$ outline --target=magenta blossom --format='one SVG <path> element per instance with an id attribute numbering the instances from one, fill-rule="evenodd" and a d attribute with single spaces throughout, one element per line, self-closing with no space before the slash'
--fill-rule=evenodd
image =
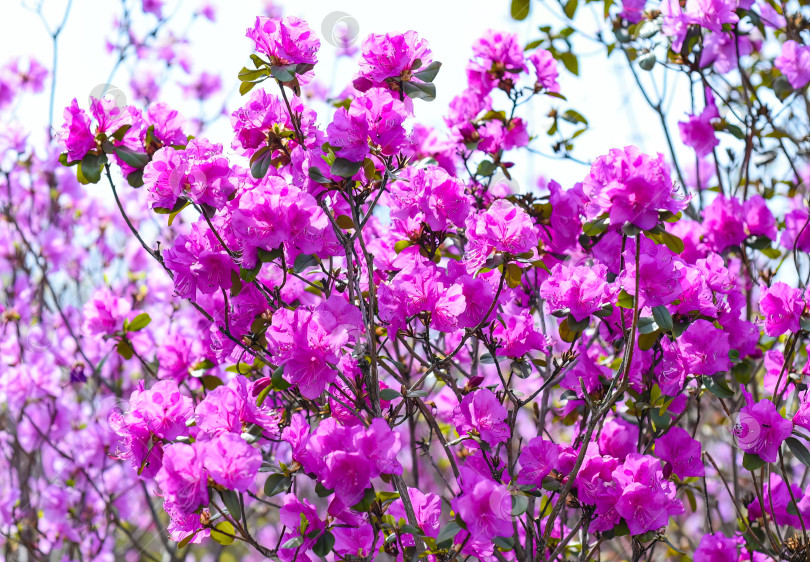
<path id="1" fill-rule="evenodd" d="M 674 427 L 655 441 L 655 453 L 658 458 L 670 465 L 672 472 L 682 479 L 689 477 L 700 477 L 705 475 L 705 469 L 701 457 L 701 443 L 691 437 L 687 431 L 679 427 Z"/>
<path id="2" fill-rule="evenodd" d="M 403 34 L 395 35 L 387 34 L 383 35 L 371 34 L 364 41 L 361 48 L 361 58 L 359 64 L 359 71 L 353 82 L 354 87 L 363 93 L 373 87 L 382 87 L 394 90 L 401 89 L 397 82 L 405 82 L 413 80 L 413 72 L 418 72 L 420 68 L 428 66 L 432 61 L 428 42 L 419 38 L 416 32 L 410 31 Z"/>
<path id="3" fill-rule="evenodd" d="M 583 265 L 575 266 L 564 264 L 557 264 L 552 268 L 550 276 L 540 286 L 540 296 L 546 300 L 551 311 L 567 309 L 578 323 L 601 309 L 605 304 L 609 304 L 614 296 L 618 292 L 618 288 L 606 281 L 607 269 L 603 264 L 597 262 L 590 266 Z"/>
<path id="4" fill-rule="evenodd" d="M 585 211 L 589 218 L 595 218 L 607 212 L 611 225 L 621 225 L 629 223 L 644 229 L 652 229 L 659 221 L 659 211 L 678 212 L 686 207 L 688 201 L 676 197 L 675 188 L 670 177 L 669 168 L 661 154 L 654 158 L 643 153 L 633 145 L 622 149 L 612 149 L 608 155 L 599 157 L 591 167 L 590 173 L 583 182 L 584 192 L 589 201 Z"/>
<path id="5" fill-rule="evenodd" d="M 800 319 L 805 307 L 805 302 L 800 289 L 793 288 L 783 282 L 777 282 L 768 287 L 761 285 L 760 309 L 765 319 L 765 333 L 772 337 L 777 337 L 787 332 L 797 332 L 800 328 Z"/>
<path id="6" fill-rule="evenodd" d="M 223 433 L 211 441 L 200 442 L 204 449 L 203 463 L 210 476 L 216 483 L 229 489 L 245 493 L 254 481 L 262 463 L 262 456 L 260 451 L 246 442 L 240 435 L 233 433 Z"/>
<path id="7" fill-rule="evenodd" d="M 283 66 L 293 64 L 315 65 L 317 61 L 317 53 L 320 47 L 320 41 L 304 20 L 292 16 L 284 18 L 271 18 L 258 16 L 253 27 L 247 30 L 246 36 L 254 41 L 256 50 L 270 57 L 271 64 L 275 66 Z"/>
<path id="8" fill-rule="evenodd" d="M 736 418 L 734 427 L 732 429 L 735 440 L 746 453 L 757 455 L 767 462 L 776 462 L 779 448 L 786 438 L 790 436 L 794 424 L 789 420 L 784 419 L 777 410 L 773 402 L 768 399 L 763 399 L 756 403 L 752 403 L 752 399 L 746 394 L 747 405 L 742 408 Z"/>
<path id="9" fill-rule="evenodd" d="M 489 389 L 481 389 L 465 396 L 462 401 L 453 412 L 453 421 L 459 434 L 463 435 L 475 431 L 487 445 L 493 446 L 507 440 L 509 436 L 509 427 L 504 421 L 507 414 L 506 410 Z"/>
<path id="10" fill-rule="evenodd" d="M 799 89 L 805 86 L 810 80 L 810 46 L 802 45 L 793 40 L 786 40 L 782 46 L 782 53 L 774 62 L 775 67 L 786 76 L 791 85 L 795 89 Z"/>

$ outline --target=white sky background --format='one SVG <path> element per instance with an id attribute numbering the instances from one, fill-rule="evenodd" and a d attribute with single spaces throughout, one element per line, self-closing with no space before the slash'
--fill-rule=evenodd
<path id="1" fill-rule="evenodd" d="M 415 101 L 417 119 L 424 123 L 443 128 L 441 117 L 451 99 L 465 88 L 464 67 L 471 54 L 471 44 L 489 28 L 518 33 L 522 44 L 540 37 L 539 25 L 552 25 L 558 30 L 563 22 L 535 1 L 530 17 L 521 23 L 509 18 L 509 0 L 410 0 L 406 2 L 345 0 L 304 0 L 296 2 L 279 2 L 285 15 L 296 15 L 305 19 L 320 36 L 322 20 L 333 11 L 344 11 L 358 21 L 361 41 L 368 33 L 401 32 L 412 29 L 428 40 L 435 59 L 444 64 L 435 82 L 439 94 L 434 102 Z M 545 134 L 551 121 L 545 116 L 551 107 L 576 109 L 590 120 L 590 131 L 577 139 L 575 154 L 588 161 L 614 147 L 635 144 L 647 152 L 668 152 L 657 116 L 644 102 L 618 49 L 609 60 L 599 44 L 583 40 L 576 46 L 580 57 L 580 79 L 571 75 L 560 65 L 561 90 L 569 101 L 540 96 L 537 102 L 520 108 L 519 115 L 529 122 L 529 132 L 539 136 L 531 145 L 545 153 L 551 153 L 549 139 Z M 113 38 L 112 21 L 122 10 L 117 0 L 75 0 L 59 42 L 59 64 L 53 121 L 58 128 L 62 122 L 62 110 L 75 96 L 84 108 L 89 94 L 97 85 L 106 83 L 114 62 L 105 49 L 105 39 Z M 265 2 L 257 0 L 231 0 L 224 3 L 214 1 L 218 11 L 216 25 L 200 18 L 188 29 L 194 70 L 221 74 L 225 90 L 232 93 L 227 102 L 229 113 L 243 102 L 236 91 L 238 70 L 249 62 L 251 43 L 243 34 L 258 14 L 265 14 Z M 32 55 L 49 68 L 51 64 L 51 40 L 38 15 L 29 8 L 38 4 L 53 29 L 60 21 L 68 0 L 0 0 L 0 63 L 17 55 Z M 539 175 L 558 180 L 565 188 L 585 176 L 587 169 L 580 164 L 524 154 L 514 156 L 516 176 L 524 191 L 533 187 Z M 315 75 L 328 84 L 336 73 L 334 93 L 350 81 L 356 70 L 355 62 L 342 57 L 335 66 L 334 48 L 323 40 Z M 14 115 L 34 131 L 42 131 L 47 120 L 48 94 L 22 100 Z M 682 80 L 670 112 L 671 132 L 679 144 L 676 122 L 690 106 L 686 83 Z M 183 0 L 168 27 L 182 32 L 191 12 L 199 6 L 198 0 Z M 179 89 L 169 83 L 160 97 L 182 111 L 195 115 L 197 104 L 183 103 Z M 577 24 L 592 31 L 601 19 L 595 6 L 581 3 Z M 129 83 L 132 64 L 119 68 L 110 83 L 122 89 L 132 101 Z M 230 145 L 229 124 L 224 118 L 207 135 L 226 146 Z M 150 29 L 157 20 L 150 14 L 146 20 L 136 20 L 137 29 Z M 164 15 L 174 12 L 179 0 L 165 0 Z M 685 150 L 681 154 L 682 166 L 695 157 Z M 505 109 L 507 103 L 499 91 L 495 97 Z M 188 81 L 179 68 L 174 76 Z M 323 127 L 329 119 L 319 111 Z M 639 71 L 646 80 L 651 74 Z"/>

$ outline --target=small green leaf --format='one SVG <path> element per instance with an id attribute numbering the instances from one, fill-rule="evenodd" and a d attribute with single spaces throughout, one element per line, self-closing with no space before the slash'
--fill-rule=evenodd
<path id="1" fill-rule="evenodd" d="M 643 54 L 638 57 L 638 63 L 639 67 L 646 71 L 651 71 L 654 67 L 656 63 L 656 58 L 654 52 L 648 52 Z"/>
<path id="2" fill-rule="evenodd" d="M 117 350 L 118 354 L 122 356 L 125 359 L 131 359 L 133 355 L 133 350 L 128 340 L 125 338 L 120 340 L 117 346 Z"/>
<path id="3" fill-rule="evenodd" d="M 359 171 L 362 166 L 363 162 L 356 162 L 339 157 L 337 157 L 331 167 L 330 173 L 334 175 L 346 178 L 351 178 Z"/>
<path id="4" fill-rule="evenodd" d="M 415 73 L 414 75 L 422 81 L 426 83 L 432 83 L 436 77 L 442 65 L 442 63 L 438 61 L 431 62 L 431 64 Z"/>
<path id="5" fill-rule="evenodd" d="M 437 547 L 444 543 L 448 543 L 462 530 L 460 526 L 454 521 L 452 521 L 441 529 L 436 539 Z"/>
<path id="6" fill-rule="evenodd" d="M 320 557 L 324 558 L 331 553 L 335 543 L 335 537 L 331 532 L 327 530 L 320 535 L 313 547 L 313 553 Z"/>
<path id="7" fill-rule="evenodd" d="M 77 170 L 77 177 L 81 176 L 80 181 L 85 180 L 83 183 L 97 183 L 100 179 L 102 170 L 104 166 L 108 161 L 106 154 L 102 153 L 98 155 L 91 153 L 87 153 L 79 164 Z"/>
<path id="8" fill-rule="evenodd" d="M 433 101 L 436 96 L 436 89 L 434 84 L 430 83 L 423 83 L 407 81 L 402 82 L 402 88 L 405 94 L 412 99 L 422 99 L 426 101 Z"/>
<path id="9" fill-rule="evenodd" d="M 390 401 L 403 397 L 400 393 L 393 389 L 389 388 L 386 388 L 381 390 L 379 395 L 381 400 Z"/>
<path id="10" fill-rule="evenodd" d="M 668 232 L 664 232 L 661 236 L 662 236 L 664 244 L 675 254 L 681 254 L 684 250 L 685 247 L 683 241 L 678 237 Z"/>
<path id="11" fill-rule="evenodd" d="M 132 320 L 132 321 L 125 325 L 125 331 L 130 332 L 136 332 L 141 330 L 150 324 L 151 320 L 149 314 L 145 313 L 141 313 Z"/>
<path id="12" fill-rule="evenodd" d="M 275 390 L 282 391 L 287 390 L 292 385 L 283 378 L 284 366 L 280 366 L 273 372 L 271 380 L 272 385 Z"/>
<path id="13" fill-rule="evenodd" d="M 734 396 L 734 392 L 728 387 L 723 374 L 712 376 L 702 376 L 703 383 L 710 392 L 721 399 L 727 399 Z"/>
<path id="14" fill-rule="evenodd" d="M 512 0 L 511 5 L 511 11 L 510 9 L 511 16 L 514 20 L 521 21 L 525 20 L 528 16 L 530 12 L 530 0 Z"/>
<path id="15" fill-rule="evenodd" d="M 525 513 L 528 507 L 528 502 L 529 498 L 527 496 L 523 495 L 516 494 L 511 497 L 512 503 L 511 516 L 520 516 Z"/>
<path id="16" fill-rule="evenodd" d="M 265 177 L 268 171 L 272 161 L 272 152 L 266 145 L 260 149 L 251 157 L 250 164 L 251 175 L 257 179 L 261 179 Z"/>
<path id="17" fill-rule="evenodd" d="M 672 331 L 673 327 L 673 321 L 670 313 L 664 305 L 653 307 L 652 312 L 656 323 L 663 331 L 668 332 Z"/>
<path id="18" fill-rule="evenodd" d="M 294 261 L 293 270 L 296 273 L 300 273 L 306 269 L 311 267 L 315 267 L 321 262 L 316 256 L 309 254 L 299 254 Z"/>
<path id="19" fill-rule="evenodd" d="M 264 488 L 264 492 L 267 497 L 271 497 L 283 492 L 289 488 L 292 482 L 291 477 L 287 476 L 282 473 L 274 473 L 269 475 L 265 482 Z"/>
<path id="20" fill-rule="evenodd" d="M 794 437 L 788 437 L 785 442 L 793 455 L 804 465 L 810 467 L 810 452 L 804 444 Z"/>
<path id="21" fill-rule="evenodd" d="M 233 518 L 237 520 L 241 518 L 241 507 L 238 494 L 232 490 L 221 490 L 219 493 L 228 511 Z"/>
<path id="22" fill-rule="evenodd" d="M 743 459 L 743 467 L 748 470 L 752 472 L 757 470 L 766 464 L 764 460 L 757 455 L 749 453 L 745 453 Z"/>
<path id="23" fill-rule="evenodd" d="M 149 163 L 150 159 L 147 153 L 137 152 L 125 146 L 116 146 L 114 150 L 116 154 L 120 159 L 133 168 L 139 169 L 144 167 Z"/>
<path id="24" fill-rule="evenodd" d="M 361 500 L 351 507 L 356 511 L 361 512 L 368 512 L 371 510 L 372 504 L 376 498 L 376 493 L 373 486 L 365 489 L 364 496 Z"/>
<path id="25" fill-rule="evenodd" d="M 288 66 L 284 67 L 280 66 L 271 66 L 270 71 L 271 75 L 276 79 L 282 82 L 289 82 L 293 81 L 295 77 L 294 73 L 295 69 Z"/>
<path id="26" fill-rule="evenodd" d="M 617 304 L 619 307 L 627 309 L 634 309 L 634 300 L 633 296 L 627 293 L 623 288 L 618 295 Z"/>
<path id="27" fill-rule="evenodd" d="M 210 537 L 216 542 L 222 545 L 228 545 L 234 542 L 235 531 L 233 525 L 227 521 L 222 521 L 210 530 Z"/>
<path id="28" fill-rule="evenodd" d="M 211 391 L 218 387 L 223 385 L 222 380 L 218 377 L 211 375 L 204 375 L 200 378 L 203 385 L 206 390 Z"/>

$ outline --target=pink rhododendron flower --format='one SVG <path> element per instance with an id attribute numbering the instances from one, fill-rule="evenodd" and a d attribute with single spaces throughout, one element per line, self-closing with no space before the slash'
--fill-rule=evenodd
<path id="1" fill-rule="evenodd" d="M 203 463 L 210 476 L 216 483 L 229 489 L 245 493 L 255 480 L 262 462 L 261 452 L 247 443 L 240 435 L 233 433 L 223 433 L 210 441 L 199 442 L 203 448 Z"/>
<path id="2" fill-rule="evenodd" d="M 783 282 L 777 282 L 768 287 L 761 285 L 760 309 L 765 318 L 765 333 L 770 336 L 776 337 L 788 332 L 794 332 L 800 330 L 800 317 L 806 305 L 801 290 L 791 287 Z"/>
<path id="3" fill-rule="evenodd" d="M 781 55 L 774 60 L 774 65 L 782 74 L 786 76 L 791 85 L 795 89 L 799 89 L 805 86 L 810 80 L 810 46 L 802 45 L 791 39 L 783 42 Z"/>
<path id="4" fill-rule="evenodd" d="M 713 148 L 719 145 L 719 139 L 716 137 L 712 121 L 719 118 L 719 113 L 714 101 L 714 97 L 710 89 L 705 88 L 706 105 L 700 114 L 693 115 L 689 115 L 687 120 L 679 122 L 678 125 L 683 142 L 694 149 L 700 158 L 712 153 Z"/>
<path id="5" fill-rule="evenodd" d="M 608 155 L 599 157 L 591 167 L 590 173 L 583 182 L 583 190 L 589 201 L 586 207 L 586 213 L 589 218 L 595 218 L 603 213 L 608 213 L 611 225 L 633 224 L 645 230 L 653 228 L 659 221 L 658 212 L 665 211 L 676 213 L 685 208 L 687 202 L 682 198 L 677 197 L 669 172 L 669 168 L 661 154 L 654 158 L 642 153 L 637 147 L 629 146 L 622 150 L 613 148 Z"/>
<path id="6" fill-rule="evenodd" d="M 699 441 L 692 439 L 687 431 L 679 427 L 673 427 L 655 441 L 655 453 L 658 458 L 670 465 L 672 472 L 681 479 L 704 476 L 705 470 L 701 457 L 701 445 Z"/>
<path id="7" fill-rule="evenodd" d="M 309 27 L 306 22 L 298 18 L 291 16 L 284 18 L 271 18 L 258 16 L 253 27 L 247 30 L 246 36 L 254 41 L 257 51 L 268 56 L 272 65 L 277 66 L 295 65 L 299 64 L 312 65 L 317 64 L 317 53 L 320 47 L 320 41 Z"/>
<path id="8" fill-rule="evenodd" d="M 432 61 L 428 42 L 419 38 L 416 32 L 410 31 L 403 34 L 395 35 L 387 34 L 383 35 L 371 34 L 364 41 L 361 47 L 361 56 L 359 64 L 359 71 L 353 82 L 354 87 L 363 93 L 373 87 L 381 87 L 399 90 L 399 85 L 395 88 L 391 85 L 399 81 L 406 82 L 412 80 L 414 72 L 418 72 L 420 68 L 427 67 Z"/>
<path id="9" fill-rule="evenodd" d="M 508 425 L 504 422 L 507 413 L 505 408 L 500 403 L 492 392 L 486 389 L 480 389 L 465 396 L 462 401 L 453 412 L 453 421 L 459 434 L 463 435 L 475 431 L 488 444 L 492 446 L 507 440 L 510 433 Z"/>
<path id="10" fill-rule="evenodd" d="M 580 322 L 601 309 L 605 304 L 609 304 L 614 296 L 618 292 L 617 288 L 606 281 L 607 269 L 603 264 L 597 263 L 592 266 L 574 266 L 563 264 L 557 264 L 552 268 L 550 276 L 542 284 L 540 288 L 540 296 L 546 299 L 551 310 L 557 310 L 568 309 L 576 321 Z"/>

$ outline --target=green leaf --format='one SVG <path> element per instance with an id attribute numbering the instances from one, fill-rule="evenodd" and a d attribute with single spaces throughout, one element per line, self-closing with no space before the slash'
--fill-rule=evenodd
<path id="1" fill-rule="evenodd" d="M 575 331 L 569 327 L 567 318 L 560 323 L 559 329 L 559 333 L 561 340 L 567 343 L 574 342 L 579 332 Z"/>
<path id="2" fill-rule="evenodd" d="M 587 119 L 583 117 L 580 113 L 572 109 L 568 109 L 560 116 L 565 120 L 573 124 L 580 123 L 585 125 L 589 124 L 588 123 Z"/>
<path id="3" fill-rule="evenodd" d="M 520 516 L 525 513 L 528 507 L 528 503 L 529 499 L 527 496 L 523 495 L 516 494 L 511 497 L 512 503 L 511 516 Z"/>
<path id="4" fill-rule="evenodd" d="M 495 356 L 494 358 L 493 355 L 489 353 L 485 353 L 480 356 L 479 361 L 483 364 L 492 364 L 496 362 Z"/>
<path id="5" fill-rule="evenodd" d="M 254 82 L 268 75 L 268 71 L 264 68 L 253 70 L 248 69 L 247 67 L 243 67 L 241 71 L 239 72 L 238 77 L 241 82 Z"/>
<path id="6" fill-rule="evenodd" d="M 566 318 L 567 326 L 572 330 L 576 332 L 581 332 L 585 330 L 590 324 L 590 316 L 578 322 L 570 312 Z"/>
<path id="7" fill-rule="evenodd" d="M 444 543 L 448 543 L 462 530 L 459 524 L 454 521 L 452 521 L 442 528 L 441 529 L 436 539 L 437 547 Z"/>
<path id="8" fill-rule="evenodd" d="M 287 390 L 292 385 L 283 378 L 284 366 L 280 366 L 275 369 L 272 375 L 271 380 L 272 385 L 275 390 L 282 391 Z"/>
<path id="9" fill-rule="evenodd" d="M 745 453 L 743 459 L 743 467 L 748 470 L 752 472 L 757 470 L 766 464 L 764 460 L 757 455 L 749 453 Z"/>
<path id="10" fill-rule="evenodd" d="M 678 237 L 668 232 L 663 232 L 661 236 L 665 245 L 675 254 L 681 254 L 684 250 L 685 246 L 683 241 Z"/>
<path id="11" fill-rule="evenodd" d="M 647 52 L 638 57 L 638 63 L 639 67 L 646 71 L 651 71 L 654 67 L 656 63 L 656 58 L 654 52 Z"/>
<path id="12" fill-rule="evenodd" d="M 413 99 L 422 99 L 426 101 L 433 101 L 436 96 L 436 89 L 434 84 L 430 83 L 423 83 L 407 81 L 402 83 L 402 88 L 404 93 Z"/>
<path id="13" fill-rule="evenodd" d="M 256 83 L 254 82 L 242 82 L 239 87 L 239 89 L 240 95 L 244 95 L 251 91 L 256 85 Z"/>
<path id="14" fill-rule="evenodd" d="M 331 167 L 330 173 L 334 175 L 346 178 L 351 178 L 359 171 L 362 166 L 363 162 L 354 162 L 341 157 L 337 157 Z"/>
<path id="15" fill-rule="evenodd" d="M 264 492 L 267 497 L 271 497 L 283 492 L 289 488 L 292 482 L 291 477 L 287 476 L 282 473 L 274 473 L 269 475 L 265 482 L 264 488 Z"/>
<path id="16" fill-rule="evenodd" d="M 319 168 L 313 166 L 308 169 L 308 174 L 311 180 L 319 184 L 323 185 L 327 184 L 332 183 L 332 180 L 324 175 Z"/>
<path id="17" fill-rule="evenodd" d="M 511 537 L 495 537 L 492 542 L 497 546 L 499 550 L 504 551 L 510 551 L 514 549 L 514 539 Z"/>
<path id="18" fill-rule="evenodd" d="M 788 437 L 785 442 L 793 455 L 804 465 L 810 467 L 810 452 L 804 444 L 794 437 Z"/>
<path id="19" fill-rule="evenodd" d="M 521 280 L 523 271 L 517 264 L 511 263 L 505 264 L 505 280 L 508 286 L 513 289 L 519 287 L 521 284 Z"/>
<path id="20" fill-rule="evenodd" d="M 323 486 L 324 485 L 317 481 L 315 488 L 316 495 L 319 497 L 327 497 L 335 492 L 334 490 L 328 489 Z"/>
<path id="21" fill-rule="evenodd" d="M 426 83 L 432 83 L 436 77 L 442 65 L 442 63 L 438 61 L 435 61 L 423 69 L 413 75 Z"/>
<path id="22" fill-rule="evenodd" d="M 281 549 L 296 549 L 303 544 L 304 539 L 301 535 L 296 535 L 281 545 Z"/>
<path id="23" fill-rule="evenodd" d="M 528 16 L 530 12 L 530 0 L 512 0 L 510 12 L 511 16 L 514 20 L 521 21 L 525 20 Z"/>
<path id="24" fill-rule="evenodd" d="M 258 262 L 255 267 L 251 269 L 247 269 L 243 267 L 240 267 L 240 277 L 248 283 L 252 283 L 260 272 L 262 267 L 262 263 Z"/>
<path id="25" fill-rule="evenodd" d="M 132 348 L 128 340 L 125 338 L 120 340 L 117 346 L 117 353 L 125 359 L 131 359 L 134 353 Z"/>
<path id="26" fill-rule="evenodd" d="M 364 496 L 361 500 L 351 507 L 356 511 L 361 512 L 368 512 L 371 510 L 372 504 L 376 498 L 376 493 L 373 486 L 365 489 Z"/>
<path id="27" fill-rule="evenodd" d="M 232 490 L 221 490 L 219 493 L 228 511 L 233 518 L 237 520 L 241 518 L 241 507 L 238 494 Z"/>
<path id="28" fill-rule="evenodd" d="M 638 340 L 638 345 L 640 350 L 646 351 L 652 348 L 658 339 L 660 335 L 660 330 L 656 330 L 649 333 L 639 335 Z"/>
<path id="29" fill-rule="evenodd" d="M 630 309 L 634 309 L 634 300 L 633 296 L 627 293 L 623 288 L 618 295 L 617 304 L 620 308 Z"/>
<path id="30" fill-rule="evenodd" d="M 723 374 L 712 376 L 702 376 L 703 383 L 710 392 L 721 399 L 726 399 L 734 396 L 734 392 L 728 387 Z"/>
<path id="31" fill-rule="evenodd" d="M 295 69 L 288 66 L 284 67 L 280 66 L 271 66 L 270 71 L 271 75 L 276 79 L 282 82 L 290 82 L 294 80 L 295 76 Z"/>
<path id="32" fill-rule="evenodd" d="M 330 531 L 326 530 L 319 537 L 313 547 L 313 551 L 318 557 L 324 558 L 331 553 L 335 543 L 335 537 Z"/>
<path id="33" fill-rule="evenodd" d="M 397 242 L 396 242 L 394 246 L 394 251 L 398 254 L 407 248 L 414 245 L 413 241 L 407 240 L 401 240 Z"/>
<path id="34" fill-rule="evenodd" d="M 299 254 L 294 261 L 293 270 L 296 273 L 300 273 L 308 268 L 317 266 L 321 262 L 316 256 L 309 254 Z"/>
<path id="35" fill-rule="evenodd" d="M 211 375 L 203 375 L 201 378 L 201 382 L 206 390 L 211 391 L 218 387 L 223 385 L 222 380 L 218 377 Z"/>
<path id="36" fill-rule="evenodd" d="M 583 226 L 583 233 L 590 237 L 594 237 L 599 235 L 603 233 L 607 228 L 608 224 L 607 219 L 601 218 L 585 223 Z"/>
<path id="37" fill-rule="evenodd" d="M 257 179 L 261 179 L 265 177 L 268 171 L 272 161 L 272 152 L 266 145 L 260 149 L 251 157 L 250 164 L 251 175 Z"/>
<path id="38" fill-rule="evenodd" d="M 564 11 L 566 15 L 569 19 L 573 19 L 577 9 L 578 5 L 578 0 L 569 0 L 564 7 Z"/>
<path id="39" fill-rule="evenodd" d="M 490 176 L 496 171 L 497 167 L 494 163 L 488 160 L 484 160 L 480 162 L 477 168 L 476 173 L 478 175 L 486 177 Z"/>
<path id="40" fill-rule="evenodd" d="M 571 52 L 560 53 L 560 59 L 563 63 L 565 67 L 570 73 L 579 76 L 578 58 Z"/>
<path id="41" fill-rule="evenodd" d="M 98 155 L 91 153 L 87 153 L 82 159 L 77 168 L 77 177 L 81 183 L 98 183 L 101 177 L 101 172 L 104 166 L 108 161 L 106 154 L 102 153 Z"/>
<path id="42" fill-rule="evenodd" d="M 144 186 L 143 175 L 143 168 L 133 171 L 126 176 L 127 182 L 134 188 L 138 188 Z"/>
<path id="43" fill-rule="evenodd" d="M 393 389 L 389 388 L 385 388 L 380 391 L 379 395 L 381 400 L 389 401 L 403 397 L 400 393 Z"/>
<path id="44" fill-rule="evenodd" d="M 137 152 L 125 146 L 116 146 L 114 149 L 116 154 L 120 159 L 133 168 L 143 168 L 149 163 L 150 159 L 147 153 Z"/>
<path id="45" fill-rule="evenodd" d="M 150 315 L 146 313 L 142 313 L 137 316 L 130 322 L 126 323 L 124 327 L 126 332 L 135 332 L 139 331 L 149 325 L 151 321 Z"/>
<path id="46" fill-rule="evenodd" d="M 210 537 L 216 542 L 222 545 L 228 545 L 234 542 L 235 531 L 233 525 L 227 521 L 222 521 L 210 530 Z"/>
<path id="47" fill-rule="evenodd" d="M 656 323 L 663 331 L 668 332 L 672 331 L 673 327 L 674 327 L 672 318 L 670 313 L 665 306 L 661 305 L 652 308 L 653 317 Z"/>
<path id="48" fill-rule="evenodd" d="M 745 139 L 745 134 L 739 126 L 732 124 L 726 124 L 725 129 L 731 134 L 738 139 L 743 140 Z"/>

